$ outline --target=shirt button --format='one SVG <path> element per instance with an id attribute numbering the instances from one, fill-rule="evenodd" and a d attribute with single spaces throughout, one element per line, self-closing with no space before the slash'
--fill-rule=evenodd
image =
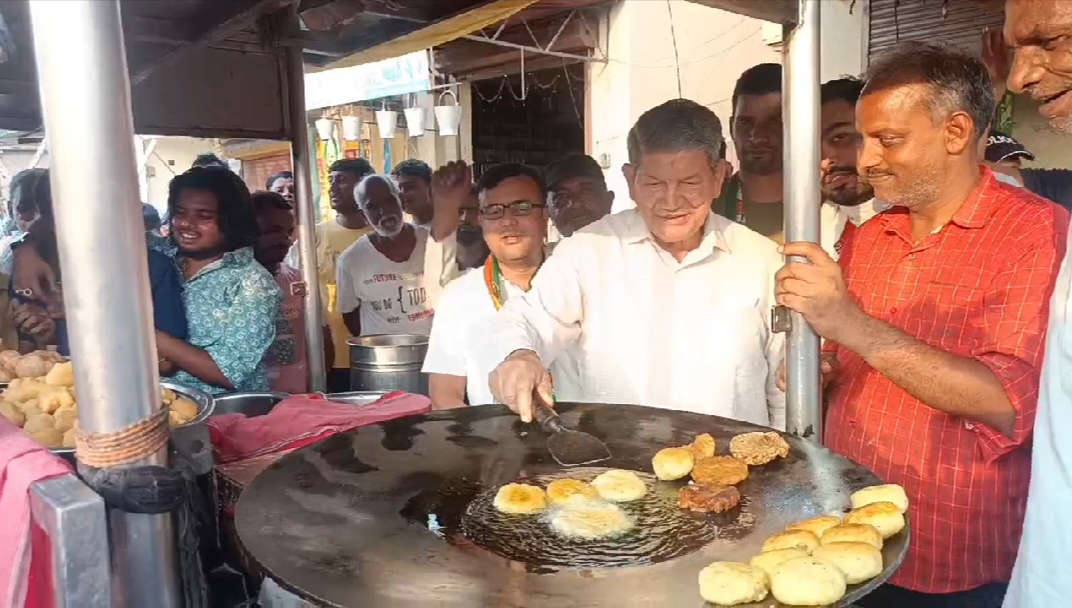
<path id="1" fill-rule="evenodd" d="M 911 260 L 914 260 L 916 256 L 915 255 L 914 253 L 910 254 L 909 254 L 908 258 Z"/>
<path id="2" fill-rule="evenodd" d="M 892 314 L 896 314 L 897 313 L 897 309 L 896 307 L 892 307 L 890 310 L 891 315 Z"/>
<path id="3" fill-rule="evenodd" d="M 974 425 L 973 424 L 969 422 L 965 422 L 964 425 L 964 427 L 968 430 L 972 430 L 974 429 Z"/>

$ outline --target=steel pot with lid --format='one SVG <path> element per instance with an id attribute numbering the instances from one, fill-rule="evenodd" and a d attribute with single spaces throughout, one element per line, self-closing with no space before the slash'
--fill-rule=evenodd
<path id="1" fill-rule="evenodd" d="M 421 370 L 428 346 L 428 336 L 408 334 L 362 336 L 347 340 L 350 349 L 351 391 L 402 391 L 428 396 L 428 384 L 427 377 Z"/>

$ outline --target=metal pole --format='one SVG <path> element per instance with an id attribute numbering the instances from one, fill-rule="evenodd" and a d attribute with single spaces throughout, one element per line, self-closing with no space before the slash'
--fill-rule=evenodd
<path id="1" fill-rule="evenodd" d="M 128 72 L 118 0 L 31 0 L 30 6 L 41 103 L 51 156 L 51 178 L 63 280 L 63 291 L 79 400 L 79 424 L 86 432 L 114 432 L 148 417 L 161 408 L 144 230 L 141 217 Z M 172 515 L 142 515 L 110 510 L 108 515 L 113 573 L 114 606 L 172 608 L 182 604 Z M 168 465 L 165 448 L 136 464 Z"/>
<path id="2" fill-rule="evenodd" d="M 312 164 L 310 157 L 308 122 L 306 111 L 302 48 L 288 46 L 285 50 L 286 56 L 286 79 L 292 159 L 297 217 L 300 267 L 306 288 L 304 303 L 305 331 L 307 350 L 307 362 L 310 381 L 309 385 L 311 392 L 322 392 L 326 390 L 326 370 L 324 356 L 323 324 L 319 285 L 319 277 L 315 249 L 315 231 L 316 219 L 314 206 Z M 291 9 L 290 20 L 291 29 L 298 32 L 300 28 L 295 4 Z"/>
<path id="3" fill-rule="evenodd" d="M 787 242 L 803 241 L 818 242 L 821 198 L 819 186 L 820 148 L 820 0 L 799 0 L 797 25 L 789 32 L 784 57 L 784 166 L 785 238 Z M 792 312 L 791 327 L 786 344 L 787 432 L 822 442 L 821 414 L 819 338 L 800 314 Z"/>

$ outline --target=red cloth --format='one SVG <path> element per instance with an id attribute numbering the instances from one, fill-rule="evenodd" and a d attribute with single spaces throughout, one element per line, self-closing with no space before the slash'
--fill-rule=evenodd
<path id="1" fill-rule="evenodd" d="M 35 569 L 50 568 L 50 564 L 41 564 L 39 559 L 33 561 L 33 546 L 41 546 L 39 542 L 31 545 L 32 521 L 30 503 L 30 488 L 33 483 L 71 473 L 71 468 L 67 463 L 27 436 L 22 430 L 0 416 L 0 523 L 0 584 L 0 607 L 21 607 L 27 605 L 29 581 L 32 562 Z M 50 577 L 34 576 L 35 581 L 43 580 L 49 585 Z M 30 598 L 36 601 L 41 599 L 41 594 L 35 594 Z"/>
<path id="2" fill-rule="evenodd" d="M 267 415 L 256 417 L 247 417 L 241 414 L 226 414 L 210 418 L 208 425 L 218 464 L 226 464 L 266 455 L 288 452 L 320 440 L 336 433 L 350 430 L 354 428 L 429 411 L 432 405 L 427 397 L 400 392 L 386 395 L 374 403 L 364 406 L 332 402 L 317 395 L 294 395 L 282 401 Z"/>
<path id="3" fill-rule="evenodd" d="M 986 365 L 1002 384 L 1017 414 L 1011 439 L 985 425 L 946 414 L 921 403 L 874 369 L 855 353 L 827 341 L 824 350 L 837 352 L 841 371 L 832 383 L 824 445 L 874 471 L 881 479 L 904 486 L 910 502 L 911 542 L 907 558 L 890 583 L 927 594 L 963 591 L 989 583 L 1009 581 L 1021 534 L 1030 474 L 1030 436 L 1035 416 L 1050 296 L 1064 252 L 1069 220 L 1067 211 L 1025 190 L 1001 184 L 984 168 L 981 181 L 946 226 L 915 244 L 911 237 L 908 214 L 903 208 L 887 211 L 856 229 L 848 226 L 840 262 L 849 291 L 866 313 L 933 347 Z"/>

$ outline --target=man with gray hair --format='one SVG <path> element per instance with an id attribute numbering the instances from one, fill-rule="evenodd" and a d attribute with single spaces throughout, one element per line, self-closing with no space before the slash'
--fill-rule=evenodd
<path id="1" fill-rule="evenodd" d="M 355 336 L 381 334 L 411 334 L 426 335 L 430 332 L 435 303 L 443 287 L 457 275 L 456 252 L 456 231 L 461 203 L 468 197 L 471 186 L 468 168 L 464 163 L 452 163 L 437 173 L 435 213 L 429 228 L 404 222 L 399 188 L 392 178 L 379 175 L 368 175 L 355 188 L 354 197 L 374 232 L 363 236 L 341 254 L 336 267 L 337 303 L 348 330 Z"/>
<path id="2" fill-rule="evenodd" d="M 590 402 L 638 404 L 718 415 L 784 429 L 784 394 L 777 389 L 776 372 L 785 340 L 770 327 L 774 274 L 783 263 L 774 242 L 711 211 L 711 203 L 724 185 L 719 153 L 723 138 L 720 122 L 710 109 L 688 100 L 675 99 L 643 113 L 628 135 L 628 163 L 622 169 L 636 208 L 603 217 L 561 242 L 536 276 L 530 291 L 507 302 L 487 332 L 489 383 L 494 398 L 517 412 L 525 422 L 533 418 L 534 399 L 552 404 L 552 382 L 546 369 L 571 345 L 579 364 L 579 386 L 565 386 L 555 377 L 555 390 Z"/>

